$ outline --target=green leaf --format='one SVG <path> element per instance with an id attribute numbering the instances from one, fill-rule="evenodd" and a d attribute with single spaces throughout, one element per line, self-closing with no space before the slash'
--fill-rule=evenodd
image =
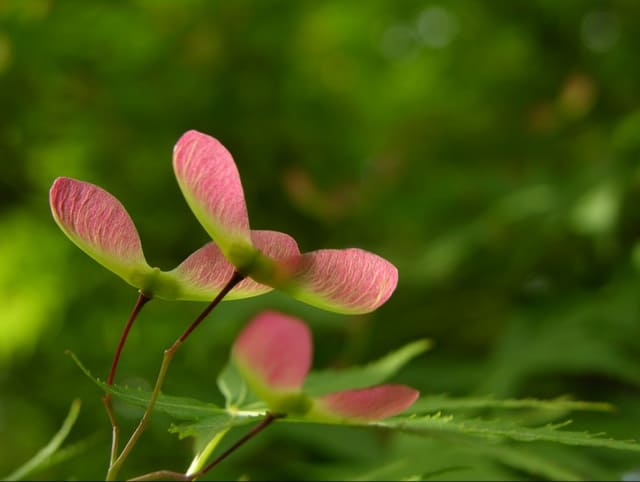
<path id="1" fill-rule="evenodd" d="M 408 466 L 415 466 L 412 460 L 407 459 L 403 459 L 389 464 L 385 464 L 381 467 L 361 474 L 352 479 L 358 481 L 385 480 L 415 480 L 419 481 L 428 480 L 438 476 L 447 475 L 471 469 L 471 466 L 462 465 L 450 466 L 435 470 L 414 475 L 408 476 L 403 474 L 409 470 Z M 404 469 L 402 476 L 398 476 L 399 471 L 399 467 Z M 416 473 L 414 468 L 412 474 Z M 457 478 L 451 477 L 455 480 Z"/>
<path id="2" fill-rule="evenodd" d="M 204 435 L 206 434 L 210 435 L 227 430 L 233 427 L 245 425 L 261 420 L 265 416 L 265 412 L 238 412 L 236 413 L 225 413 L 203 419 L 194 423 L 177 425 L 173 423 L 168 431 L 178 435 L 180 439 L 187 437 Z"/>
<path id="3" fill-rule="evenodd" d="M 187 470 L 186 475 L 191 475 L 200 471 L 205 465 L 208 459 L 224 437 L 228 433 L 228 429 L 216 430 L 208 433 L 202 433 L 195 436 L 194 446 L 195 448 L 195 455 L 190 465 Z"/>
<path id="4" fill-rule="evenodd" d="M 180 439 L 191 436 L 199 436 L 206 433 L 209 434 L 214 435 L 232 426 L 232 422 L 234 417 L 230 414 L 225 412 L 214 416 L 209 417 L 193 424 L 179 424 L 181 425 L 172 424 L 168 432 L 177 434 Z"/>
<path id="5" fill-rule="evenodd" d="M 467 435 L 493 439 L 498 438 L 506 438 L 525 442 L 544 441 L 581 446 L 604 447 L 621 450 L 640 451 L 640 444 L 633 440 L 617 440 L 603 437 L 602 433 L 575 432 L 560 430 L 571 423 L 571 420 L 556 424 L 550 424 L 540 427 L 526 427 L 511 423 L 497 420 L 491 421 L 456 418 L 451 415 L 444 416 L 439 413 L 434 415 L 423 417 L 400 417 L 370 424 L 377 426 L 422 436 L 449 435 Z"/>
<path id="6" fill-rule="evenodd" d="M 551 460 L 547 457 L 543 457 L 534 453 L 529 446 L 519 446 L 500 444 L 484 444 L 476 444 L 478 452 L 491 457 L 506 465 L 523 472 L 529 473 L 538 477 L 553 480 L 576 481 L 585 480 L 582 475 Z"/>
<path id="7" fill-rule="evenodd" d="M 640 451 L 640 444 L 633 440 L 617 440 L 605 437 L 602 433 L 575 432 L 563 430 L 571 421 L 537 427 L 529 427 L 506 421 L 471 419 L 438 413 L 427 416 L 414 415 L 400 416 L 382 421 L 366 423 L 350 420 L 337 420 L 321 421 L 295 417 L 283 418 L 284 422 L 376 427 L 423 436 L 445 436 L 474 438 L 509 439 L 526 442 L 541 441 L 554 442 L 568 445 L 602 447 L 621 450 Z M 182 437 L 215 433 L 236 426 L 248 424 L 263 418 L 265 414 L 264 410 L 239 410 L 231 408 L 224 409 L 212 404 L 191 399 L 161 395 L 156 405 L 157 409 L 179 419 L 197 421 L 191 424 L 173 425 L 170 430 Z M 611 409 L 607 404 L 582 402 L 559 399 L 546 401 L 533 399 L 515 400 L 470 399 L 448 400 L 444 397 L 435 398 L 424 403 L 416 402 L 419 409 L 423 409 L 449 403 L 448 407 L 475 408 L 491 406 L 501 408 L 517 408 L 530 407 L 555 409 L 606 410 Z M 359 371 L 365 377 L 383 376 L 402 365 L 402 360 L 407 360 L 426 349 L 429 345 L 423 342 L 421 346 L 415 343 L 407 346 L 374 363 L 360 369 L 348 370 L 350 377 Z M 150 394 L 141 390 L 115 386 L 109 386 L 93 377 L 74 355 L 69 353 L 85 374 L 104 390 L 111 392 L 117 398 L 143 407 L 147 405 Z M 225 384 L 229 394 L 235 394 L 235 388 Z M 339 377 L 338 383 L 346 383 L 346 378 Z M 229 399 L 238 399 L 235 395 Z"/>
<path id="8" fill-rule="evenodd" d="M 259 401 L 247 386 L 243 378 L 234 363 L 228 363 L 220 373 L 217 379 L 217 384 L 220 391 L 223 395 L 225 399 L 227 408 L 236 409 L 243 407 L 247 407 Z"/>
<path id="9" fill-rule="evenodd" d="M 104 439 L 104 434 L 100 431 L 74 443 L 65 445 L 59 449 L 40 466 L 38 470 L 45 470 L 49 468 L 80 456 L 84 454 L 91 449 L 103 443 Z"/>
<path id="10" fill-rule="evenodd" d="M 545 441 L 578 446 L 602 447 L 621 450 L 640 451 L 640 444 L 634 440 L 617 440 L 609 438 L 605 438 L 603 433 L 576 432 L 560 430 L 570 424 L 570 420 L 556 424 L 550 424 L 539 427 L 528 427 L 509 422 L 497 420 L 493 421 L 463 418 L 456 418 L 452 415 L 445 415 L 437 414 L 421 417 L 415 415 L 400 416 L 382 421 L 365 423 L 347 419 L 326 421 L 293 417 L 283 418 L 283 422 L 330 424 L 348 426 L 365 426 L 382 428 L 427 437 L 467 437 L 467 441 L 473 438 L 481 438 L 497 440 L 504 439 L 510 439 L 525 442 Z"/>
<path id="11" fill-rule="evenodd" d="M 408 481 L 415 480 L 422 481 L 431 479 L 439 476 L 446 475 L 464 470 L 467 470 L 471 467 L 464 465 L 458 465 L 456 466 L 446 467 L 441 469 L 429 472 L 424 473 L 420 475 L 403 479 Z M 361 480 L 366 480 L 365 478 Z"/>
<path id="12" fill-rule="evenodd" d="M 197 420 L 222 414 L 228 414 L 226 410 L 216 405 L 189 398 L 171 396 L 160 394 L 155 405 L 155 410 L 165 413 L 177 419 L 186 420 Z M 67 351 L 66 353 L 70 356 L 82 371 L 99 387 L 106 392 L 111 393 L 114 397 L 118 399 L 139 407 L 146 408 L 150 399 L 150 393 L 139 388 L 132 388 L 124 386 L 113 385 L 109 385 L 97 378 L 93 377 L 89 370 L 83 365 L 74 353 Z"/>
<path id="13" fill-rule="evenodd" d="M 381 383 L 390 377 L 411 360 L 431 348 L 432 344 L 430 340 L 424 339 L 410 343 L 378 360 L 367 365 L 340 370 L 331 370 L 312 372 L 308 375 L 303 388 L 304 392 L 312 397 L 342 390 L 362 388 Z"/>
<path id="14" fill-rule="evenodd" d="M 226 414 L 226 410 L 212 403 L 207 403 L 194 399 L 183 397 L 178 397 L 160 394 L 156 402 L 154 410 L 162 412 L 167 414 L 174 418 L 184 420 L 197 420 L 202 418 Z M 112 393 L 116 398 L 140 407 L 146 408 L 150 399 L 150 392 L 137 388 L 132 388 L 114 385 L 109 386 L 101 382 L 99 382 L 105 391 Z"/>
<path id="15" fill-rule="evenodd" d="M 71 405 L 68 414 L 59 430 L 48 443 L 29 460 L 9 475 L 4 480 L 20 480 L 30 475 L 36 470 L 46 464 L 48 460 L 52 457 L 62 444 L 70 432 L 78 417 L 81 405 L 81 401 L 76 398 Z"/>
<path id="16" fill-rule="evenodd" d="M 543 400 L 530 398 L 524 399 L 511 399 L 501 400 L 490 397 L 449 398 L 447 395 L 436 395 L 434 396 L 426 396 L 417 401 L 412 405 L 411 410 L 414 413 L 421 413 L 436 412 L 441 410 L 452 411 L 458 410 L 497 409 L 533 409 L 559 411 L 613 411 L 614 407 L 608 403 L 596 402 L 575 401 L 564 397 L 548 400 Z"/>

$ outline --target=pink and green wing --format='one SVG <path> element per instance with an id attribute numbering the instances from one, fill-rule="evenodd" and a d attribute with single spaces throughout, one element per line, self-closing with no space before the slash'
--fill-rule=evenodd
<path id="1" fill-rule="evenodd" d="M 208 243 L 191 255 L 176 268 L 167 274 L 174 277 L 180 287 L 177 299 L 197 301 L 211 301 L 227 283 L 235 271 L 235 267 L 227 260 L 215 243 Z M 259 249 L 264 255 L 276 260 L 299 255 L 299 251 L 295 240 L 286 234 L 274 231 L 266 231 L 256 230 L 251 232 L 251 239 L 255 247 Z M 241 299 L 260 295 L 271 291 L 273 288 L 247 277 L 225 296 L 225 300 Z"/>
<path id="2" fill-rule="evenodd" d="M 299 256 L 300 252 L 296 241 L 290 235 L 276 231 L 266 230 L 251 230 L 251 238 L 253 245 L 261 251 L 265 255 L 277 261 L 285 260 L 295 256 Z"/>
<path id="3" fill-rule="evenodd" d="M 368 421 L 381 420 L 403 412 L 411 406 L 419 397 L 419 392 L 409 386 L 394 384 L 387 384 L 362 389 L 348 390 L 333 393 L 314 399 L 314 407 L 309 413 L 309 417 Z"/>
<path id="4" fill-rule="evenodd" d="M 388 261 L 372 253 L 357 248 L 320 250 L 303 254 L 300 260 L 294 260 L 297 265 L 293 281 L 287 291 L 296 298 L 306 303 L 331 311 L 347 314 L 360 314 L 373 311 L 386 302 L 395 290 L 398 279 L 398 272 L 396 267 Z"/>
<path id="5" fill-rule="evenodd" d="M 176 299 L 196 301 L 212 301 L 231 278 L 235 270 L 233 266 L 229 263 L 215 243 L 210 242 L 194 252 L 173 270 L 168 272 L 178 283 L 179 289 Z M 225 300 L 231 298 L 231 292 L 225 296 Z M 265 291 L 256 290 L 255 295 L 260 294 Z"/>
<path id="6" fill-rule="evenodd" d="M 135 287 L 141 288 L 141 282 L 152 270 L 147 263 L 142 250 L 140 238 L 133 222 L 122 204 L 112 195 L 98 186 L 66 177 L 59 177 L 54 182 L 50 190 L 50 205 L 55 222 L 69 238 L 88 255 Z"/>
<path id="7" fill-rule="evenodd" d="M 313 349 L 311 335 L 307 326 L 299 319 L 273 311 L 265 311 L 256 316 L 242 331 L 234 343 L 232 350 L 232 359 L 249 387 L 276 412 L 287 413 L 294 411 L 304 411 L 309 407 L 295 406 L 306 399 L 301 392 L 302 385 L 311 366 Z"/>
<path id="8" fill-rule="evenodd" d="M 251 242 L 246 204 L 238 170 L 230 153 L 216 138 L 192 130 L 185 133 L 175 145 L 173 156 L 173 164 L 176 177 L 181 190 L 188 204 L 196 217 L 227 258 L 237 267 L 249 262 L 255 252 Z"/>

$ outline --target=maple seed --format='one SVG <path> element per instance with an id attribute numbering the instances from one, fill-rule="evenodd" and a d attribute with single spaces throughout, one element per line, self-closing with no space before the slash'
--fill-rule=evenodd
<path id="1" fill-rule="evenodd" d="M 289 415 L 304 416 L 313 420 L 332 419 L 346 419 L 366 422 L 383 419 L 404 411 L 418 399 L 419 392 L 411 387 L 395 384 L 388 384 L 360 389 L 339 391 L 319 397 L 313 398 L 304 393 L 302 387 L 311 366 L 313 346 L 310 331 L 304 322 L 294 317 L 273 311 L 266 311 L 259 314 L 245 327 L 236 340 L 232 349 L 232 359 L 247 384 L 267 405 L 272 412 Z"/>
<path id="2" fill-rule="evenodd" d="M 388 300 L 398 284 L 398 272 L 394 265 L 379 256 L 358 248 L 321 250 L 304 253 L 296 252 L 287 257 L 277 258 L 262 250 L 253 242 L 244 195 L 237 167 L 230 153 L 217 139 L 191 129 L 185 133 L 175 145 L 173 164 L 177 181 L 186 200 L 196 217 L 227 259 L 239 271 L 258 282 L 285 291 L 298 300 L 326 310 L 349 314 L 367 313 L 376 309 Z"/>

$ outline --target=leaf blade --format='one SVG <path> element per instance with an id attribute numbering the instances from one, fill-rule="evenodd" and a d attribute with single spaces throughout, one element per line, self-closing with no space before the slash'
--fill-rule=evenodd
<path id="1" fill-rule="evenodd" d="M 451 416 L 444 416 L 439 414 L 422 417 L 404 418 L 400 417 L 371 424 L 378 426 L 422 436 L 431 436 L 435 434 L 466 435 L 483 438 L 505 438 L 517 441 L 528 442 L 540 441 L 553 442 L 569 445 L 599 447 L 640 452 L 640 443 L 634 440 L 620 440 L 608 438 L 603 438 L 604 433 L 597 433 L 566 431 L 560 430 L 570 424 L 570 420 L 560 423 L 547 425 L 540 427 L 526 427 L 507 422 L 465 419 L 458 419 Z"/>
<path id="2" fill-rule="evenodd" d="M 443 395 L 429 395 L 422 398 L 413 405 L 412 412 L 417 413 L 425 413 L 443 411 L 490 409 L 508 409 L 512 410 L 523 409 L 555 410 L 560 411 L 613 411 L 614 407 L 610 404 L 603 402 L 592 402 L 572 400 L 565 397 L 560 397 L 548 400 L 530 398 L 520 399 L 496 399 L 492 397 L 470 397 L 454 398 Z"/>
<path id="3" fill-rule="evenodd" d="M 179 397 L 167 395 L 161 393 L 156 402 L 154 410 L 160 411 L 178 419 L 187 420 L 196 420 L 217 415 L 228 412 L 215 404 L 185 397 Z M 139 407 L 146 408 L 149 402 L 151 393 L 138 388 L 132 388 L 124 386 L 110 385 L 94 377 L 73 352 L 68 351 L 66 352 L 87 377 L 91 380 L 102 390 L 112 394 L 115 398 Z"/>
<path id="4" fill-rule="evenodd" d="M 432 342 L 427 339 L 422 339 L 410 343 L 390 353 L 375 361 L 363 366 L 339 370 L 312 371 L 307 377 L 304 384 L 304 392 L 312 396 L 317 396 L 337 391 L 343 390 L 363 388 L 381 383 L 393 375 L 407 363 L 432 347 Z"/>
<path id="5" fill-rule="evenodd" d="M 30 459 L 10 474 L 3 480 L 9 481 L 14 480 L 20 480 L 31 474 L 45 463 L 57 451 L 69 434 L 78 417 L 81 405 L 80 399 L 75 399 L 71 404 L 69 411 L 60 428 L 48 443 L 41 449 Z"/>

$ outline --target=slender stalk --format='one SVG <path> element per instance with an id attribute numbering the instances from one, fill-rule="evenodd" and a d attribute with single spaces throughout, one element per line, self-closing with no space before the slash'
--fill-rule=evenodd
<path id="1" fill-rule="evenodd" d="M 112 385 L 123 348 L 130 330 L 133 324 L 143 307 L 151 298 L 140 292 L 136 302 L 132 310 L 121 335 L 112 363 L 107 382 L 108 385 Z M 119 439 L 119 425 L 114 413 L 111 400 L 112 398 L 111 393 L 107 392 L 104 397 L 103 400 L 112 428 L 112 439 L 110 459 L 110 466 L 114 463 L 117 455 Z"/>
<path id="2" fill-rule="evenodd" d="M 285 415 L 275 414 L 268 412 L 265 418 L 257 425 L 234 444 L 214 460 L 197 472 L 191 475 L 188 480 L 194 480 L 206 473 L 225 459 L 244 444 L 271 424 L 275 419 L 283 417 Z"/>
<path id="3" fill-rule="evenodd" d="M 231 427 L 228 427 L 216 433 L 216 434 L 199 453 L 196 454 L 186 472 L 186 475 L 190 475 L 199 471 L 205 464 L 207 460 L 221 441 L 226 435 L 229 431 Z"/>
<path id="4" fill-rule="evenodd" d="M 170 480 L 187 481 L 192 480 L 189 476 L 183 473 L 167 470 L 158 470 L 160 471 L 151 472 L 134 478 L 128 479 L 129 482 L 140 481 L 163 480 Z"/>
<path id="5" fill-rule="evenodd" d="M 118 344 L 112 363 L 109 375 L 107 381 L 107 385 L 112 385 L 123 348 L 130 330 L 139 313 L 143 307 L 151 298 L 148 297 L 141 292 L 140 292 L 135 305 L 126 324 Z"/>
<path id="6" fill-rule="evenodd" d="M 183 333 L 169 348 L 164 351 L 163 359 L 149 403 L 138 425 L 120 454 L 109 468 L 107 475 L 107 480 L 114 480 L 124 462 L 145 430 L 165 379 L 168 368 L 173 357 L 178 349 L 190 334 L 208 315 L 222 300 L 234 286 L 244 279 L 245 276 L 235 271 L 232 277 L 216 297 L 191 324 Z"/>
<path id="7" fill-rule="evenodd" d="M 191 474 L 185 474 L 173 471 L 164 470 L 153 472 L 130 479 L 128 481 L 138 481 L 159 480 L 161 479 L 170 480 L 193 481 L 205 474 L 225 459 L 235 451 L 263 430 L 275 420 L 285 416 L 278 414 L 273 414 L 269 412 L 263 420 L 250 431 L 214 460 L 200 470 Z"/>
<path id="8" fill-rule="evenodd" d="M 113 465 L 117 456 L 119 440 L 119 425 L 116 418 L 114 413 L 110 395 L 108 392 L 103 399 L 103 400 L 112 429 L 112 440 L 110 453 L 109 466 Z"/>
<path id="9" fill-rule="evenodd" d="M 236 271 L 233 274 L 231 278 L 216 297 L 191 324 L 176 341 L 172 347 L 181 345 L 191 333 L 208 315 L 236 285 L 242 281 L 246 276 Z"/>

